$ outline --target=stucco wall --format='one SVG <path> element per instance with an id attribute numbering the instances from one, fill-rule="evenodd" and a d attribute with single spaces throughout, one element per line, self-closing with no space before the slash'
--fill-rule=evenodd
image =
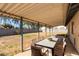
<path id="1" fill-rule="evenodd" d="M 78 11 L 75 16 L 74 16 L 70 22 L 67 27 L 68 27 L 69 31 L 70 39 L 74 46 L 77 50 L 79 53 L 79 11 Z M 73 27 L 73 35 L 72 32 L 72 22 L 74 22 Z"/>

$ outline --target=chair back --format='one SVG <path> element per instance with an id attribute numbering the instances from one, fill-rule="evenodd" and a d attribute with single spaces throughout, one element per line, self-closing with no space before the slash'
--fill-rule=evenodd
<path id="1" fill-rule="evenodd" d="M 65 38 L 61 37 L 59 38 L 58 39 L 58 40 L 54 48 L 54 55 L 57 56 L 63 56 L 64 55 L 65 45 L 63 48 L 64 43 L 63 39 Z"/>
<path id="2" fill-rule="evenodd" d="M 43 48 L 31 45 L 31 55 L 34 56 L 41 56 L 41 49 Z"/>

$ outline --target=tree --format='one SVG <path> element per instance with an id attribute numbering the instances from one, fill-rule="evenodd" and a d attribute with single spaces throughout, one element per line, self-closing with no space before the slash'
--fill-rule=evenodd
<path id="1" fill-rule="evenodd" d="M 17 27 L 13 24 L 17 24 L 15 25 L 19 24 L 19 20 L 17 20 L 7 17 L 1 16 L 1 17 L 0 21 L 2 25 L 6 28 L 12 28 Z"/>
<path id="2" fill-rule="evenodd" d="M 4 28 L 10 28 L 8 29 L 14 28 L 14 26 L 7 24 L 3 25 Z"/>

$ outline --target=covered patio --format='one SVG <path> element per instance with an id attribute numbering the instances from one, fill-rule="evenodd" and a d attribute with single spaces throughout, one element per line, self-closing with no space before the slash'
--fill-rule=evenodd
<path id="1" fill-rule="evenodd" d="M 53 27 L 58 26 L 66 26 L 66 28 L 68 24 L 71 20 L 78 10 L 78 8 L 79 4 L 72 3 L 70 4 L 66 3 L 68 4 L 64 3 L 44 3 L 46 4 L 42 3 L 23 3 L 25 4 L 19 3 L 4 3 L 0 4 L 0 16 L 9 17 L 20 21 L 20 47 L 21 53 L 14 56 L 18 56 L 22 55 L 23 57 L 23 55 L 27 56 L 31 56 L 31 52 L 32 53 L 30 49 L 31 49 L 30 47 L 25 49 L 28 51 L 24 51 L 23 42 L 24 41 L 23 38 L 24 40 L 23 33 L 23 22 L 30 22 L 31 24 L 35 24 L 39 27 L 37 29 L 38 31 L 38 36 L 36 40 L 41 41 L 40 37 L 41 35 L 40 30 L 40 26 L 44 26 L 45 28 L 45 37 L 41 40 L 43 40 L 49 37 L 53 36 Z M 64 38 L 68 40 L 66 40 L 67 47 L 64 49 L 66 49 L 64 53 L 64 56 L 69 55 L 69 56 L 78 55 L 78 54 L 75 49 L 70 42 L 69 38 L 68 37 Z M 47 35 L 47 28 L 49 28 L 49 35 Z M 31 41 L 32 43 L 32 38 Z"/>

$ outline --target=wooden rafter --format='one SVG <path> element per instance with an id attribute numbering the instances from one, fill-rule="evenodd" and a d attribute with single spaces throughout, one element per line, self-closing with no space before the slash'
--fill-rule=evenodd
<path id="1" fill-rule="evenodd" d="M 67 13 L 65 25 L 67 25 L 71 20 L 76 13 L 79 9 L 79 3 L 71 3 L 73 4 L 69 4 L 68 12 Z"/>

